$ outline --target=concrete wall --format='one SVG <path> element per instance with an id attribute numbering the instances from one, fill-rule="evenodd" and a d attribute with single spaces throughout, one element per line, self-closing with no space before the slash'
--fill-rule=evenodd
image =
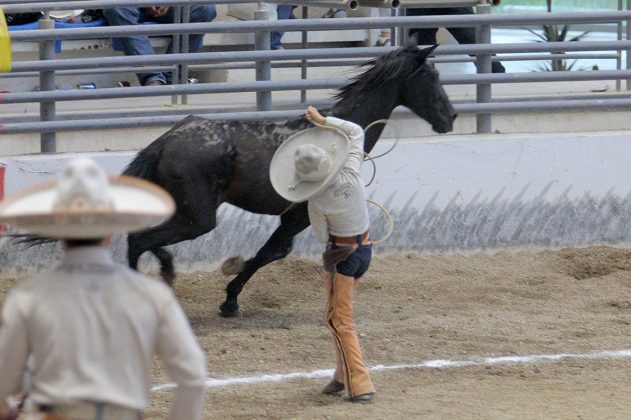
<path id="1" fill-rule="evenodd" d="M 528 135 L 505 135 L 439 136 L 423 140 L 407 140 L 399 142 L 391 153 L 377 160 L 376 180 L 368 187 L 370 196 L 389 210 L 396 226 L 392 235 L 385 243 L 376 246 L 376 252 L 407 251 L 430 252 L 488 250 L 511 247 L 554 247 L 602 244 L 624 244 L 631 241 L 631 231 L 628 226 L 631 215 L 631 167 L 628 163 L 631 150 L 628 132 L 602 132 L 588 134 L 566 133 L 540 133 Z M 278 225 L 278 217 L 255 215 L 223 204 L 219 212 L 219 226 L 208 235 L 169 248 L 175 253 L 177 270 L 212 269 L 227 257 L 240 254 L 248 257 L 253 255 Z M 0 191 L 9 194 L 32 183 L 50 179 L 65 161 L 77 154 L 0 158 L 0 168 L 4 168 L 4 184 L 0 184 Z M 54 245 L 22 250 L 5 238 L 0 243 L 0 273 L 9 274 L 18 271 L 43 268 L 52 263 L 61 254 Z M 128 152 L 91 154 L 112 174 L 118 174 L 135 154 Z M 297 237 L 294 254 L 318 257 L 321 249 L 309 229 Z M 371 205 L 373 238 L 381 238 L 387 230 L 386 218 Z M 117 258 L 124 262 L 125 238 L 117 238 L 114 248 Z M 388 149 L 393 143 L 382 139 L 372 153 L 376 155 Z M 365 164 L 364 178 L 367 182 L 372 176 L 372 165 Z M 146 266 L 150 260 L 146 255 L 141 263 Z"/>

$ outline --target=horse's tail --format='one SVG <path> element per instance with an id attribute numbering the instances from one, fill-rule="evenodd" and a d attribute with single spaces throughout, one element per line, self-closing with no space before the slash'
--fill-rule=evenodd
<path id="1" fill-rule="evenodd" d="M 132 176 L 152 181 L 154 180 L 157 166 L 163 147 L 163 142 L 154 142 L 139 152 L 136 156 L 127 166 L 122 173 L 123 175 Z"/>
<path id="2" fill-rule="evenodd" d="M 127 165 L 122 174 L 124 175 L 136 177 L 151 181 L 154 181 L 159 160 L 165 144 L 160 137 L 139 152 L 133 160 Z"/>
<path id="3" fill-rule="evenodd" d="M 4 233 L 0 235 L 9 239 L 11 243 L 21 246 L 24 248 L 30 248 L 35 246 L 58 242 L 59 240 L 55 238 L 46 237 L 33 234 L 25 233 Z"/>

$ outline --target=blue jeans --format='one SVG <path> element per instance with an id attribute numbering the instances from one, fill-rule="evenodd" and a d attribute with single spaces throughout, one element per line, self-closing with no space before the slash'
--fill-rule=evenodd
<path id="1" fill-rule="evenodd" d="M 137 25 L 145 22 L 174 23 L 174 9 L 171 7 L 166 15 L 156 18 L 149 16 L 143 9 L 137 8 L 123 8 L 103 9 L 103 13 L 109 25 L 113 26 L 124 25 Z M 128 37 L 118 38 L 125 55 L 152 55 L 156 53 L 151 45 L 148 36 L 132 36 Z M 190 11 L 190 23 L 211 22 L 216 16 L 216 10 L 215 5 L 209 4 L 202 5 L 192 5 Z M 167 84 L 168 77 L 165 73 L 157 72 L 153 73 L 138 73 L 137 76 L 141 85 L 146 85 L 156 80 Z M 189 39 L 189 52 L 196 52 L 202 47 L 204 34 L 190 34 Z M 166 53 L 171 53 L 173 46 L 171 41 L 167 48 Z"/>
<path id="2" fill-rule="evenodd" d="M 336 269 L 337 272 L 345 276 L 352 277 L 358 279 L 364 275 L 369 268 L 372 256 L 372 244 L 367 245 L 361 245 L 350 255 L 343 261 L 337 264 Z"/>
<path id="3" fill-rule="evenodd" d="M 297 6 L 283 4 L 277 6 L 277 20 L 290 19 L 295 19 L 295 16 L 293 15 L 293 11 Z M 281 40 L 284 32 L 271 32 L 270 37 L 270 49 L 275 50 L 281 48 L 282 46 Z"/>

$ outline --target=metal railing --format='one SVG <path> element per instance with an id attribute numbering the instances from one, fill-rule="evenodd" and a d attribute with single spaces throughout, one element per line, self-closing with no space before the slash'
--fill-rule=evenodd
<path id="1" fill-rule="evenodd" d="M 159 115 L 137 115 L 122 117 L 114 111 L 58 117 L 55 108 L 56 102 L 177 95 L 240 92 L 257 92 L 256 109 L 203 115 L 212 119 L 255 119 L 282 118 L 298 115 L 301 105 L 292 110 L 274 110 L 270 93 L 274 91 L 328 89 L 340 87 L 346 83 L 346 79 L 308 80 L 306 70 L 311 65 L 347 65 L 355 60 L 378 56 L 384 52 L 384 47 L 321 48 L 269 51 L 269 35 L 271 31 L 295 31 L 303 33 L 303 46 L 307 45 L 309 31 L 394 28 L 477 27 L 479 43 L 474 45 L 441 45 L 435 52 L 435 62 L 476 60 L 477 74 L 442 74 L 441 79 L 444 85 L 467 84 L 476 85 L 476 103 L 455 103 L 456 112 L 477 114 L 477 132 L 490 132 L 492 128 L 492 113 L 530 112 L 549 110 L 621 109 L 631 107 L 631 98 L 619 95 L 615 98 L 604 96 L 597 99 L 549 98 L 542 100 L 515 99 L 499 101 L 492 99 L 492 84 L 596 80 L 626 80 L 629 89 L 631 77 L 628 54 L 626 69 L 602 71 L 577 71 L 494 74 L 490 72 L 491 60 L 522 60 L 581 57 L 581 52 L 626 51 L 630 50 L 629 29 L 631 10 L 583 13 L 549 13 L 490 15 L 490 5 L 478 5 L 476 15 L 429 16 L 369 18 L 307 19 L 269 21 L 264 11 L 258 12 L 254 21 L 200 23 L 178 23 L 166 25 L 152 25 L 85 27 L 73 29 L 50 29 L 28 30 L 11 33 L 12 42 L 39 42 L 39 60 L 15 62 L 11 73 L 0 77 L 15 77 L 19 75 L 40 75 L 40 92 L 2 93 L 1 104 L 40 103 L 40 120 L 35 122 L 32 115 L 0 123 L 0 134 L 42 132 L 42 152 L 55 152 L 55 131 L 171 125 L 181 119 L 180 111 L 161 111 Z M 54 59 L 54 40 L 93 39 L 135 35 L 172 36 L 192 33 L 255 33 L 255 51 L 180 53 L 145 56 L 80 58 Z M 183 69 L 236 68 L 256 68 L 256 82 L 180 84 L 162 86 L 55 91 L 55 76 L 63 73 L 137 71 L 142 68 L 177 68 Z M 496 25 L 511 26 L 561 24 L 567 23 L 605 23 L 626 24 L 627 39 L 606 42 L 596 41 L 492 44 L 490 38 L 491 28 Z M 176 5 L 184 7 L 194 3 L 244 3 L 243 0 L 217 0 L 209 1 L 187 0 L 120 0 L 116 1 L 95 0 L 87 2 L 24 3 L 3 6 L 6 12 L 103 7 L 125 5 Z M 301 66 L 303 79 L 288 81 L 271 80 L 271 66 Z M 343 2 L 308 0 L 309 4 L 350 4 Z M 286 0 L 293 5 L 301 1 Z M 514 54 L 496 57 L 492 54 Z"/>

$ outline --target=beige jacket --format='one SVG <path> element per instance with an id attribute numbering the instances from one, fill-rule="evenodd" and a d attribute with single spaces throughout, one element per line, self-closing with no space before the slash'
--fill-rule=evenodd
<path id="1" fill-rule="evenodd" d="M 366 232 L 369 227 L 369 220 L 364 185 L 360 172 L 364 156 L 363 150 L 364 142 L 364 133 L 361 127 L 352 122 L 333 117 L 326 117 L 326 125 L 340 129 L 348 135 L 350 142 L 349 152 L 345 163 L 339 174 L 324 191 L 308 200 L 308 215 L 316 238 L 323 243 L 328 242 L 329 234 L 344 237 L 350 237 Z"/>
<path id="2" fill-rule="evenodd" d="M 37 276 L 16 286 L 10 293 L 3 307 L 0 334 L 0 398 L 20 392 L 29 355 L 34 360 L 29 397 L 35 404 L 71 404 L 78 401 L 91 401 L 115 404 L 135 410 L 143 410 L 149 405 L 154 353 L 160 356 L 171 378 L 178 386 L 174 393 L 168 419 L 201 419 L 205 394 L 206 368 L 205 357 L 178 302 L 169 288 L 160 282 L 144 276 L 112 261 L 109 251 L 101 247 L 83 247 L 69 250 L 60 266 L 52 271 Z"/>

